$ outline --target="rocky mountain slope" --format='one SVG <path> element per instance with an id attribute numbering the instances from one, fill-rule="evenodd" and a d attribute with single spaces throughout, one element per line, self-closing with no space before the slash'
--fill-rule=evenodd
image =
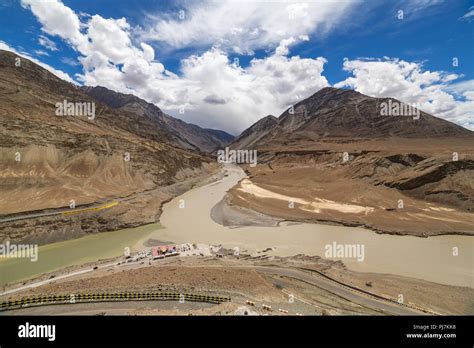
<path id="1" fill-rule="evenodd" d="M 415 116 L 389 116 L 383 115 L 382 104 L 406 105 L 393 98 L 373 98 L 352 90 L 344 90 L 330 87 L 326 87 L 309 97 L 299 102 L 281 114 L 277 119 L 265 117 L 243 132 L 233 143 L 232 147 L 239 148 L 246 146 L 262 148 L 290 144 L 294 142 L 308 141 L 313 142 L 325 137 L 342 138 L 377 138 L 392 137 L 415 138 L 464 137 L 474 139 L 474 133 L 462 127 L 420 111 L 418 120 Z"/>
<path id="2" fill-rule="evenodd" d="M 70 216 L 48 217 L 0 223 L 0 241 L 7 239 L 46 242 L 76 237 L 85 233 L 112 230 L 156 221 L 160 213 L 161 204 L 186 188 L 185 183 L 211 172 L 218 166 L 213 158 L 197 150 L 197 146 L 190 144 L 181 136 L 182 144 L 178 142 L 176 135 L 167 127 L 148 116 L 145 109 L 142 116 L 131 103 L 118 108 L 110 106 L 88 95 L 80 88 L 58 78 L 33 62 L 6 51 L 0 51 L 0 193 L 0 217 L 4 218 L 13 214 L 50 210 L 108 202 L 112 200 L 120 204 L 102 211 Z M 65 102 L 95 104 L 95 119 L 79 114 L 58 117 L 56 104 Z M 129 97 L 135 103 L 146 108 L 151 108 L 137 98 Z"/>
<path id="3" fill-rule="evenodd" d="M 255 123 L 250 127 L 245 130 L 231 143 L 231 147 L 236 148 L 241 148 L 251 147 L 259 144 L 263 137 L 269 133 L 273 128 L 277 127 L 278 123 L 278 118 L 272 115 L 268 115 Z"/>
<path id="4" fill-rule="evenodd" d="M 129 130 L 140 136 L 150 139 L 159 140 L 163 132 L 166 133 L 166 139 L 175 146 L 207 152 L 211 152 L 228 144 L 235 137 L 223 131 L 208 129 L 204 129 L 196 125 L 190 124 L 178 119 L 172 117 L 162 112 L 157 106 L 135 96 L 134 95 L 118 93 L 101 86 L 93 87 L 84 86 L 80 89 L 88 95 L 110 107 L 127 113 L 127 119 L 117 125 L 129 128 L 132 123 L 135 127 Z"/>
<path id="5" fill-rule="evenodd" d="M 257 167 L 245 166 L 250 178 L 231 190 L 227 198 L 227 204 L 248 207 L 265 214 L 284 219 L 303 221 L 321 221 L 366 226 L 379 231 L 401 234 L 427 235 L 449 233 L 461 233 L 474 234 L 473 220 L 474 204 L 474 159 L 473 154 L 474 132 L 420 111 L 420 119 L 404 116 L 382 116 L 379 107 L 390 99 L 371 98 L 354 91 L 324 88 L 283 113 L 279 118 L 268 116 L 262 119 L 243 132 L 230 146 L 235 149 L 258 149 L 258 163 Z M 290 209 L 288 201 L 298 202 Z"/>

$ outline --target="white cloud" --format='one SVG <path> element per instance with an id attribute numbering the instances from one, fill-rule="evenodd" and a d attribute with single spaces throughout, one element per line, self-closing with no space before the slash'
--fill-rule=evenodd
<path id="1" fill-rule="evenodd" d="M 29 6 L 42 24 L 46 34 L 59 36 L 79 52 L 84 73 L 77 77 L 87 85 L 101 85 L 117 91 L 134 94 L 187 121 L 211 128 L 218 128 L 238 133 L 268 113 L 278 115 L 289 105 L 311 95 L 329 84 L 323 74 L 325 59 L 321 57 L 314 58 L 288 57 L 289 46 L 303 40 L 316 31 L 319 35 L 333 26 L 349 6 L 347 2 L 327 2 L 309 3 L 281 2 L 269 4 L 264 2 L 250 2 L 243 5 L 233 2 L 192 5 L 186 8 L 185 20 L 159 17 L 152 31 L 142 33 L 142 37 L 149 37 L 177 47 L 193 44 L 212 44 L 211 48 L 199 55 L 192 55 L 182 60 L 180 76 L 168 71 L 155 55 L 155 51 L 148 43 L 131 40 L 134 32 L 125 18 L 104 18 L 99 15 L 81 17 L 83 23 L 73 11 L 58 1 L 50 0 L 47 7 L 35 0 L 21 0 L 25 6 Z M 344 62 L 344 69 L 354 75 L 335 86 L 349 86 L 369 95 L 394 97 L 408 103 L 419 102 L 425 111 L 472 128 L 472 91 L 455 92 L 447 90 L 460 77 L 455 74 L 423 71 L 421 64 L 386 58 L 382 60 L 353 60 Z M 247 67 L 236 66 L 229 61 L 227 48 L 245 53 L 261 47 L 274 48 L 273 53 L 266 57 L 253 59 Z M 182 106 L 185 110 L 183 116 L 177 112 Z M 426 6 L 427 1 L 417 2 Z"/>
<path id="2" fill-rule="evenodd" d="M 85 37 L 80 34 L 80 23 L 79 19 L 72 9 L 66 6 L 61 1 L 21 0 L 21 5 L 26 8 L 29 8 L 36 17 L 40 19 L 43 26 L 42 29 L 45 33 L 58 36 L 77 46 L 85 44 Z"/>
<path id="3" fill-rule="evenodd" d="M 150 62 L 139 56 L 132 60 L 124 62 L 122 69 L 110 64 L 100 65 L 94 63 L 94 69 L 85 73 L 83 77 L 84 82 L 89 85 L 100 84 L 113 89 L 125 92 L 131 92 L 188 121 L 202 126 L 225 129 L 234 133 L 238 133 L 268 113 L 280 114 L 286 107 L 302 98 L 307 97 L 321 88 L 330 85 L 322 74 L 325 61 L 323 57 L 312 59 L 295 56 L 290 58 L 276 54 L 260 59 L 253 59 L 248 67 L 243 68 L 232 63 L 225 52 L 217 48 L 213 48 L 199 56 L 193 55 L 183 60 L 181 66 L 181 77 L 167 73 L 160 63 Z M 183 115 L 176 113 L 182 106 L 186 110 Z"/>
<path id="4" fill-rule="evenodd" d="M 35 50 L 34 53 L 38 56 L 49 56 L 49 53 L 45 52 L 47 51 L 41 50 Z"/>
<path id="5" fill-rule="evenodd" d="M 466 14 L 465 14 L 460 18 L 458 19 L 462 20 L 465 20 L 470 21 L 474 19 L 474 6 L 471 6 Z"/>
<path id="6" fill-rule="evenodd" d="M 279 46 L 276 48 L 275 53 L 278 55 L 286 56 L 289 52 L 289 45 L 290 45 L 296 42 L 296 40 L 292 37 L 290 37 L 290 38 L 282 40 L 280 42 Z"/>
<path id="7" fill-rule="evenodd" d="M 385 58 L 381 59 L 368 59 L 344 60 L 343 68 L 354 75 L 334 85 L 337 87 L 347 86 L 367 95 L 377 97 L 391 97 L 396 98 L 406 103 L 418 103 L 423 111 L 459 124 L 467 128 L 474 129 L 474 122 L 473 115 L 474 105 L 472 97 L 472 81 L 460 83 L 454 83 L 460 76 L 440 71 L 425 71 L 421 63 L 408 62 L 398 59 Z"/>
<path id="8" fill-rule="evenodd" d="M 408 11 L 413 13 L 414 12 L 423 11 L 431 7 L 433 7 L 441 4 L 445 1 L 443 0 L 401 0 L 399 3 L 399 7 Z"/>
<path id="9" fill-rule="evenodd" d="M 463 95 L 467 92 L 474 92 L 474 80 L 465 80 L 467 81 L 463 81 L 451 84 L 445 88 L 447 91 L 455 93 L 459 95 Z"/>
<path id="10" fill-rule="evenodd" d="M 215 127 L 228 130 L 234 133 L 238 133 L 255 122 L 260 118 L 270 113 L 278 115 L 286 108 L 293 103 L 312 94 L 322 88 L 329 85 L 326 79 L 322 74 L 325 58 L 305 59 L 295 56 L 290 58 L 275 54 L 263 59 L 253 59 L 248 67 L 244 68 L 231 64 L 225 52 L 215 48 L 199 56 L 193 56 L 183 61 L 182 68 L 183 75 L 173 88 L 176 97 L 168 99 L 178 103 L 189 105 L 189 110 L 184 114 L 186 120 L 210 127 Z M 209 95 L 216 96 L 225 103 L 203 103 Z M 170 81 L 156 84 L 163 89 L 170 85 Z M 152 98 L 153 89 L 148 90 Z"/>
<path id="11" fill-rule="evenodd" d="M 44 35 L 40 35 L 40 36 L 38 39 L 39 44 L 51 51 L 58 51 L 58 49 L 55 42 L 54 42 L 45 36 Z"/>
<path id="12" fill-rule="evenodd" d="M 255 49 L 276 47 L 280 41 L 292 37 L 296 37 L 316 32 L 318 36 L 322 36 L 335 26 L 356 2 L 344 1 L 310 1 L 306 2 L 291 0 L 287 1 L 208 1 L 183 3 L 184 18 L 181 20 L 179 11 L 173 14 L 161 13 L 149 17 L 150 25 L 142 31 L 141 36 L 143 40 L 155 40 L 175 48 L 180 48 L 184 46 L 198 46 L 205 47 L 218 45 L 225 50 L 230 49 L 239 54 L 252 54 Z"/>
<path id="13" fill-rule="evenodd" d="M 50 72 L 60 78 L 71 83 L 76 84 L 77 84 L 67 73 L 61 70 L 56 69 L 40 61 L 24 52 L 20 52 L 15 49 L 11 47 L 6 43 L 2 41 L 0 41 L 0 49 L 12 52 L 18 55 L 34 62 Z"/>
<path id="14" fill-rule="evenodd" d="M 62 57 L 61 60 L 62 63 L 69 65 L 73 67 L 81 65 L 79 62 L 71 58 L 67 57 Z"/>
<path id="15" fill-rule="evenodd" d="M 145 43 L 140 43 L 139 48 L 132 43 L 130 26 L 125 18 L 115 19 L 106 19 L 98 15 L 87 17 L 87 23 L 80 23 L 76 14 L 62 4 L 51 6 L 46 14 L 34 0 L 23 0 L 24 4 L 29 4 L 48 34 L 59 36 L 71 44 L 82 55 L 79 59 L 83 66 L 85 72 L 78 77 L 87 85 L 101 85 L 117 91 L 134 94 L 156 104 L 161 108 L 187 120 L 205 127 L 225 129 L 234 133 L 238 133 L 268 113 L 278 114 L 290 104 L 315 92 L 329 83 L 322 75 L 323 67 L 326 60 L 320 57 L 313 59 L 294 56 L 288 59 L 288 46 L 300 40 L 308 40 L 307 34 L 300 34 L 297 39 L 290 37 L 281 41 L 274 54 L 262 59 L 253 59 L 248 67 L 242 68 L 231 63 L 226 52 L 220 48 L 214 47 L 199 56 L 193 55 L 182 61 L 180 77 L 166 70 L 163 64 L 155 60 L 154 48 Z M 54 17 L 68 15 L 70 23 L 63 23 L 64 29 Z M 185 114 L 181 115 L 176 112 L 184 106 Z"/>

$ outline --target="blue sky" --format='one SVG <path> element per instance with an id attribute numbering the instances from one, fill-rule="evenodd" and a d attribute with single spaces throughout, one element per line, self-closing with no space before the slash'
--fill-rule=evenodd
<path id="1" fill-rule="evenodd" d="M 388 96 L 419 105 L 423 110 L 474 130 L 474 51 L 473 46 L 474 1 L 453 0 L 347 1 L 295 1 L 283 2 L 243 1 L 198 2 L 193 1 L 65 0 L 4 0 L 0 6 L 0 47 L 34 58 L 59 76 L 80 84 L 101 85 L 122 92 L 135 94 L 155 104 L 170 114 L 205 127 L 223 129 L 236 134 L 267 114 L 279 115 L 286 107 L 328 85 L 344 88 L 352 88 L 371 96 Z M 456 57 L 458 64 L 453 66 Z"/>

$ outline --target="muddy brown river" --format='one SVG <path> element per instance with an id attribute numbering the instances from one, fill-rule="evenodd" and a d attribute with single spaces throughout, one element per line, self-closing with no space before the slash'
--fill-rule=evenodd
<path id="1" fill-rule="evenodd" d="M 450 235 L 425 238 L 379 234 L 367 229 L 316 224 L 284 224 L 278 227 L 250 227 L 228 228 L 213 221 L 210 215 L 211 210 L 224 196 L 226 191 L 246 175 L 238 166 L 226 166 L 227 176 L 217 182 L 193 189 L 167 203 L 164 207 L 160 225 L 156 224 L 137 228 L 99 234 L 72 241 L 57 243 L 40 248 L 38 261 L 34 265 L 27 259 L 0 261 L 0 283 L 12 282 L 71 265 L 94 261 L 103 258 L 121 255 L 125 246 L 129 246 L 135 250 L 141 247 L 146 240 L 150 239 L 180 243 L 188 242 L 193 243 L 220 244 L 227 248 L 238 247 L 241 252 L 252 253 L 269 248 L 274 248 L 267 254 L 281 256 L 289 256 L 298 254 L 315 255 L 325 257 L 326 245 L 358 245 L 364 248 L 363 258 L 334 257 L 343 261 L 349 269 L 357 271 L 395 274 L 423 279 L 444 284 L 474 287 L 474 237 Z M 453 255 L 453 247 L 458 248 L 458 256 Z"/>
<path id="2" fill-rule="evenodd" d="M 383 234 L 379 234 L 364 228 L 360 228 L 314 224 L 294 224 L 275 227 L 245 227 L 233 228 L 225 227 L 213 221 L 210 216 L 211 208 L 220 201 L 227 191 L 246 175 L 238 166 L 228 166 L 226 170 L 228 175 L 218 182 L 194 189 L 176 198 L 164 206 L 161 223 L 165 227 L 153 233 L 155 239 L 170 240 L 179 243 L 189 242 L 215 244 L 221 244 L 225 247 L 232 248 L 237 247 L 242 251 L 246 250 L 253 252 L 271 247 L 275 249 L 268 254 L 280 256 L 289 256 L 299 254 L 325 256 L 325 245 L 342 244 L 358 244 L 364 246 L 364 261 L 359 261 L 355 258 L 335 258 L 343 261 L 349 269 L 366 272 L 389 273 L 418 278 L 445 284 L 474 287 L 474 237 L 453 235 L 424 238 Z M 458 247 L 458 256 L 453 256 L 453 247 Z"/>

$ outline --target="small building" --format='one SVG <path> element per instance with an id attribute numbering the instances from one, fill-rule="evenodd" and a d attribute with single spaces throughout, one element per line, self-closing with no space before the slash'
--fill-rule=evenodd
<path id="1" fill-rule="evenodd" d="M 164 255 L 162 254 L 160 249 L 158 248 L 160 247 L 155 247 L 153 248 L 152 249 L 152 256 L 153 260 L 157 259 L 164 258 Z"/>

